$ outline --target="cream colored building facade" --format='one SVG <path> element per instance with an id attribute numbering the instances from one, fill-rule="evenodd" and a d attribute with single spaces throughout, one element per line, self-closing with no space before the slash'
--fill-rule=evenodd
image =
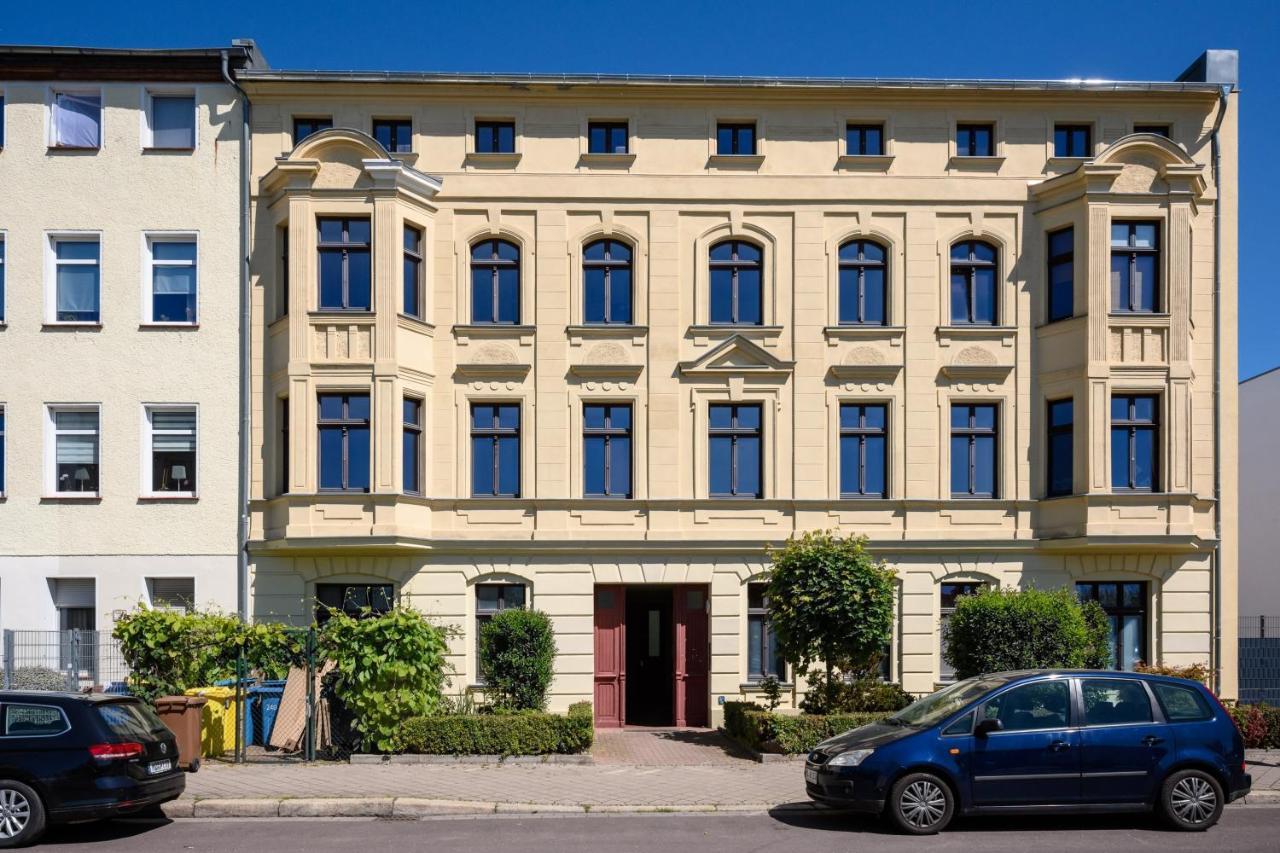
<path id="1" fill-rule="evenodd" d="M 114 613 L 146 603 L 237 609 L 237 516 L 240 188 L 242 101 L 222 74 L 223 50 L 142 51 L 7 47 L 0 49 L 3 138 L 0 160 L 3 315 L 0 319 L 0 399 L 3 433 L 0 497 L 0 628 L 21 630 L 88 629 L 110 632 Z M 58 643 L 18 640 L 17 663 L 58 667 Z M 233 70 L 247 63 L 247 48 L 227 46 L 227 63 Z M 88 673 L 84 678 L 120 678 L 123 673 Z"/>
<path id="2" fill-rule="evenodd" d="M 1212 663 L 1226 697 L 1235 691 L 1235 615 L 1236 94 L 1205 82 L 1150 84 L 869 83 L 329 74 L 258 71 L 239 77 L 253 100 L 251 580 L 255 617 L 309 622 L 317 598 L 394 596 L 461 630 L 452 641 L 453 693 L 477 684 L 476 621 L 500 605 L 531 605 L 554 617 L 558 648 L 552 707 L 594 697 L 602 724 L 717 722 L 720 702 L 756 694 L 752 584 L 768 569 L 764 548 L 808 529 L 865 535 L 900 578 L 889 676 L 921 694 L 945 676 L 938 629 L 955 584 L 1070 586 L 1116 602 L 1119 653 L 1172 664 Z M 1155 311 L 1111 311 L 1112 225 L 1153 224 L 1158 235 Z M 621 497 L 586 496 L 587 405 L 629 406 L 630 482 Z M 884 495 L 852 498 L 842 478 L 841 406 L 884 407 Z M 852 240 L 884 249 L 884 322 L 842 324 L 840 256 Z M 629 322 L 590 323 L 587 247 L 602 239 L 626 248 L 633 289 Z M 994 253 L 994 323 L 955 322 L 952 249 L 976 240 Z M 709 268 L 727 240 L 758 254 L 759 322 L 721 323 L 724 275 Z M 1068 494 L 1048 498 L 1048 403 L 1073 400 Z M 356 310 L 321 310 L 321 283 L 338 268 L 335 256 L 372 271 L 371 299 Z M 1069 318 L 1049 322 L 1048 234 L 1072 227 Z M 1113 450 L 1139 432 L 1154 446 L 1154 484 L 1113 490 Z M 958 496 L 952 453 L 972 440 L 995 449 L 985 496 Z M 495 308 L 472 287 L 510 286 L 489 248 L 496 239 L 518 254 L 518 315 Z M 758 498 L 751 470 L 736 495 L 718 496 L 725 447 L 750 459 L 753 436 L 760 446 Z M 994 407 L 991 443 L 951 426 L 958 406 Z M 1133 395 L 1152 402 L 1155 428 L 1113 420 L 1112 402 Z M 595 123 L 624 127 L 625 153 L 592 150 Z M 1087 150 L 1055 157 L 1055 129 L 1087 127 Z M 848 149 L 847 130 L 879 127 L 883 147 L 864 156 Z M 745 153 L 723 153 L 720 135 L 752 127 Z M 987 127 L 994 149 L 966 151 L 970 124 Z M 746 433 L 709 437 L 735 411 Z M 420 259 L 421 306 L 404 290 Z M 406 256 L 406 225 L 421 235 L 420 249 Z M 361 291 L 365 273 L 349 268 L 345 285 Z M 1221 160 L 1215 173 L 1210 142 L 1216 127 Z"/>

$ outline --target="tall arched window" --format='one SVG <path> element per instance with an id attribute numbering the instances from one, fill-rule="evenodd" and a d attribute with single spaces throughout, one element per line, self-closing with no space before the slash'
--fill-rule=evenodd
<path id="1" fill-rule="evenodd" d="M 478 324 L 507 324 L 514 325 L 520 323 L 520 250 L 514 243 L 498 239 L 488 239 L 475 244 L 471 251 L 472 307 L 472 322 Z"/>
<path id="2" fill-rule="evenodd" d="M 996 325 L 998 321 L 998 274 L 997 251 L 992 245 L 979 241 L 963 241 L 953 245 L 951 251 L 951 322 L 958 325 Z"/>
<path id="3" fill-rule="evenodd" d="M 584 246 L 583 259 L 584 302 L 584 324 L 615 324 L 628 325 L 633 322 L 632 287 L 632 249 L 625 243 L 612 239 L 601 239 Z"/>
<path id="4" fill-rule="evenodd" d="M 843 325 L 884 325 L 886 321 L 886 253 L 884 247 L 877 243 L 867 240 L 852 240 L 843 244 L 839 250 L 839 291 L 838 322 Z"/>
<path id="5" fill-rule="evenodd" d="M 740 240 L 727 240 L 712 245 L 709 255 L 710 277 L 710 322 L 714 324 L 761 325 L 763 311 L 762 252 L 759 246 Z"/>

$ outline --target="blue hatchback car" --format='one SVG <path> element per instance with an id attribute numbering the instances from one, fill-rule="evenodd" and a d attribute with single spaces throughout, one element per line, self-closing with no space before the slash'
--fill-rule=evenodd
<path id="1" fill-rule="evenodd" d="M 823 804 L 883 815 L 901 831 L 912 834 L 933 834 L 943 829 L 957 815 L 1022 812 L 1112 812 L 1157 810 L 1175 829 L 1204 830 L 1216 823 L 1225 804 L 1249 793 L 1252 778 L 1245 772 L 1243 740 L 1232 719 L 1213 694 L 1198 682 L 1163 676 L 1106 671 L 1026 671 L 984 675 L 958 682 L 918 701 L 887 719 L 846 732 L 819 744 L 806 758 L 805 777 L 808 796 Z"/>

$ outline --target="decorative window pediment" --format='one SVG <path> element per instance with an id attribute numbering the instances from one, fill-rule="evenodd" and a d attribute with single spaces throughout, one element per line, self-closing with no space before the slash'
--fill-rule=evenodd
<path id="1" fill-rule="evenodd" d="M 263 193 L 270 194 L 287 189 L 310 189 L 316 187 L 328 189 L 357 188 L 399 191 L 430 201 L 442 188 L 442 179 L 422 172 L 394 157 L 372 137 L 362 131 L 349 128 L 333 128 L 309 135 L 284 156 L 276 158 L 276 166 L 261 179 L 260 185 Z"/>
<path id="2" fill-rule="evenodd" d="M 735 376 L 758 375 L 784 377 L 792 374 L 794 362 L 781 360 L 742 335 L 733 335 L 697 359 L 680 363 L 679 370 L 683 376 Z"/>
<path id="3" fill-rule="evenodd" d="M 1182 147 L 1166 138 L 1152 133 L 1130 134 L 1115 142 L 1093 159 L 1083 163 L 1072 172 L 1034 185 L 1031 190 L 1033 196 L 1041 199 L 1062 194 L 1069 196 L 1073 191 L 1086 193 L 1145 194 L 1163 195 L 1176 194 L 1200 198 L 1207 188 L 1203 165 L 1193 160 Z"/>

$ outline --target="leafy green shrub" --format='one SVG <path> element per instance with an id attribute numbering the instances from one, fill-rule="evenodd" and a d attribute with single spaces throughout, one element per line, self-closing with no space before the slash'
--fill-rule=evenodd
<path id="1" fill-rule="evenodd" d="M 408 717 L 420 717 L 436 713 L 442 705 L 445 670 L 446 641 L 444 631 L 430 623 L 421 613 L 407 607 L 398 607 L 387 613 L 356 618 L 334 610 L 320 632 L 321 650 L 336 665 L 331 688 L 350 714 L 352 728 L 360 737 L 361 748 L 371 752 L 395 752 L 401 748 L 404 736 L 402 724 Z"/>
<path id="2" fill-rule="evenodd" d="M 1056 667 L 1085 668 L 1096 664 L 1103 654 L 1098 645 L 1103 636 L 1092 628 L 1092 620 L 1073 592 L 1066 589 L 1044 590 L 1033 588 L 1023 590 L 986 588 L 975 594 L 959 597 L 947 628 L 946 658 L 961 679 L 984 673 Z"/>
<path id="3" fill-rule="evenodd" d="M 589 749 L 593 742 L 594 722 L 591 702 L 582 702 L 571 705 L 566 715 L 532 711 L 505 713 L 415 717 L 404 721 L 401 742 L 405 752 L 422 754 L 467 755 L 532 755 L 581 753 Z"/>
<path id="4" fill-rule="evenodd" d="M 820 715 L 807 714 L 789 715 L 768 712 L 756 703 L 738 702 L 725 702 L 725 733 L 757 752 L 789 754 L 805 753 L 822 741 L 848 730 L 882 719 L 887 715 L 882 712 L 869 712 Z"/>
<path id="5" fill-rule="evenodd" d="M 13 670 L 11 685 L 13 690 L 67 691 L 68 687 L 68 678 L 66 674 L 53 669 L 41 667 L 18 667 Z"/>
<path id="6" fill-rule="evenodd" d="M 479 639 L 479 657 L 493 704 L 497 710 L 543 710 L 546 705 L 548 692 L 553 676 L 553 665 L 556 651 L 551 620 L 546 614 L 536 610 L 510 609 L 499 612 L 482 627 Z"/>
<path id="7" fill-rule="evenodd" d="M 910 704 L 915 699 L 897 684 L 882 681 L 878 678 L 866 678 L 850 681 L 837 677 L 834 684 L 827 685 L 825 674 L 817 673 L 809 675 L 806 695 L 799 705 L 806 713 L 819 715 L 830 714 L 870 712 L 891 712 L 899 710 Z"/>

